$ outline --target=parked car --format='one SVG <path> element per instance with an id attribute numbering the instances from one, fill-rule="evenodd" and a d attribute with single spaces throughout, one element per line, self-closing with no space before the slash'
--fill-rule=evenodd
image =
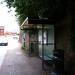
<path id="1" fill-rule="evenodd" d="M 7 46 L 8 45 L 8 41 L 6 37 L 2 36 L 0 36 L 0 46 Z"/>
<path id="2" fill-rule="evenodd" d="M 19 36 L 15 35 L 14 37 L 13 35 L 13 39 L 19 39 Z"/>

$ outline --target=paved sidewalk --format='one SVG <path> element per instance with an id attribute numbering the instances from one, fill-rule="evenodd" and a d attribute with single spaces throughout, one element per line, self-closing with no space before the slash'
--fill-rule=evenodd
<path id="1" fill-rule="evenodd" d="M 7 54 L 6 55 L 2 65 L 0 69 L 0 75 L 44 75 L 42 71 L 42 69 L 41 60 L 35 57 L 29 57 L 25 55 L 22 51 L 21 49 L 20 51 L 20 47 L 18 48 L 16 48 L 12 50 L 8 50 Z"/>

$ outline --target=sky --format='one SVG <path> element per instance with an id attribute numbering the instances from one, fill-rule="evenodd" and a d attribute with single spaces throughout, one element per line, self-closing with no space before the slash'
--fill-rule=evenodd
<path id="1" fill-rule="evenodd" d="M 9 13 L 8 14 L 9 8 L 6 7 L 6 3 L 2 3 L 4 4 L 0 4 L 0 26 L 4 26 L 5 30 L 5 32 L 8 31 L 13 32 L 17 32 L 18 34 L 19 30 L 19 26 L 17 21 L 16 20 L 15 14 L 16 14 L 14 10 L 16 9 L 12 8 L 12 11 Z M 4 0 L 0 0 L 0 2 L 2 1 Z"/>

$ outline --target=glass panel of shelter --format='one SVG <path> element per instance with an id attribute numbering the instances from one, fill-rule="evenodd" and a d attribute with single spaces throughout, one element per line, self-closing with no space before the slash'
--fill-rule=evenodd
<path id="1" fill-rule="evenodd" d="M 42 27 L 42 32 L 41 32 L 42 36 L 39 36 L 42 37 L 42 41 L 41 41 L 42 43 L 39 45 L 39 54 L 41 58 L 44 60 L 51 60 L 51 58 L 50 57 L 53 57 L 53 50 L 54 50 L 54 26 L 53 25 L 46 25 L 45 27 Z M 42 65 L 44 69 L 44 62 L 42 61 Z M 42 44 L 42 45 L 41 45 Z M 41 51 L 40 50 L 41 50 Z M 40 53 L 41 52 L 41 53 Z"/>

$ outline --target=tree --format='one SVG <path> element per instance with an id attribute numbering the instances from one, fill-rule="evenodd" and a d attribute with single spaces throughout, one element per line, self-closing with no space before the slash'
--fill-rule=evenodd
<path id="1" fill-rule="evenodd" d="M 60 20 L 61 17 L 62 19 L 64 15 L 65 15 L 67 3 L 67 0 L 66 1 L 64 0 L 5 0 L 5 2 L 6 2 L 8 7 L 11 8 L 12 7 L 16 8 L 16 12 L 17 14 L 16 15 L 20 23 L 21 24 L 28 15 L 28 17 L 37 18 L 55 18 L 56 20 Z"/>

